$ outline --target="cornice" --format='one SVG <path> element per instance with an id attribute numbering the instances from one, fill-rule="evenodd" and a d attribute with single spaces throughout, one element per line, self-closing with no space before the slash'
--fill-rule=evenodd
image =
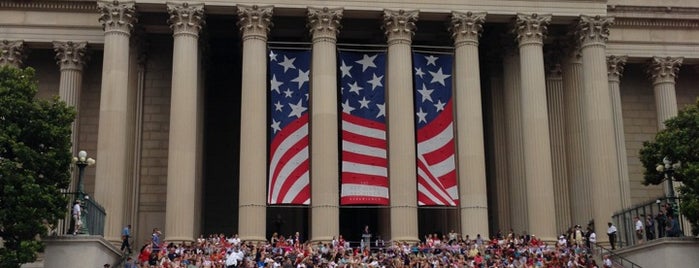
<path id="1" fill-rule="evenodd" d="M 699 8 L 689 7 L 674 7 L 668 6 L 664 7 L 660 6 L 637 6 L 615 5 L 608 5 L 607 11 L 610 15 L 627 13 L 638 14 L 664 14 L 677 16 L 678 15 L 691 15 L 696 17 L 699 12 Z"/>
<path id="2" fill-rule="evenodd" d="M 0 9 L 12 9 L 50 11 L 81 12 L 89 12 L 93 13 L 97 8 L 96 1 L 0 1 Z"/>
<path id="3" fill-rule="evenodd" d="M 638 18 L 630 18 L 616 17 L 615 22 L 615 28 L 633 27 L 644 28 L 699 28 L 699 20 L 683 19 L 660 19 Z"/>

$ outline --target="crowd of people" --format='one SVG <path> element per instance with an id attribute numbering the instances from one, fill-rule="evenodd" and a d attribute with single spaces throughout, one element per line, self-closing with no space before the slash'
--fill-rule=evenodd
<path id="1" fill-rule="evenodd" d="M 602 264 L 598 265 L 589 250 L 590 234 L 575 226 L 559 237 L 558 241 L 547 243 L 533 235 L 509 233 L 505 234 L 498 233 L 486 241 L 479 235 L 472 239 L 467 235 L 463 237 L 452 231 L 445 235 L 431 234 L 427 235 L 418 243 L 372 241 L 371 246 L 366 243 L 354 247 L 340 235 L 325 243 L 303 241 L 298 232 L 289 236 L 274 234 L 268 241 L 260 242 L 243 241 L 236 235 L 228 237 L 222 234 L 201 236 L 195 242 L 178 244 L 161 242 L 159 229 L 154 229 L 150 241 L 146 243 L 126 262 L 125 267 L 154 268 L 219 268 L 242 267 L 304 268 L 309 267 L 414 267 L 418 268 L 453 267 L 611 267 L 611 261 L 605 257 Z"/>
<path id="2" fill-rule="evenodd" d="M 675 214 L 671 204 L 665 203 L 660 206 L 659 212 L 655 215 L 647 215 L 641 214 L 633 218 L 634 231 L 636 243 L 641 243 L 663 237 L 678 237 L 682 235 L 682 232 L 679 221 Z"/>

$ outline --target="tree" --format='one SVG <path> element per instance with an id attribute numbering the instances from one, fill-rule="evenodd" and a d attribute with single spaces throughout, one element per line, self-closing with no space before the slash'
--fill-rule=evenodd
<path id="1" fill-rule="evenodd" d="M 56 97 L 51 100 L 40 100 L 35 98 L 37 91 L 37 83 L 34 79 L 34 70 L 30 68 L 22 69 L 3 67 L 0 71 L 0 237 L 4 242 L 4 247 L 0 248 L 0 267 L 18 267 L 22 264 L 35 261 L 37 252 L 44 247 L 40 237 L 46 235 L 48 231 L 47 226 L 55 225 L 59 219 L 65 216 L 68 200 L 60 191 L 69 186 L 70 179 L 71 147 L 71 124 L 75 117 L 74 109 L 68 107 Z"/>
<path id="2" fill-rule="evenodd" d="M 677 116 L 665 121 L 666 128 L 657 133 L 654 140 L 645 142 L 640 152 L 640 159 L 644 168 L 644 185 L 658 185 L 664 181 L 664 176 L 656 169 L 658 165 L 663 163 L 663 158 L 666 157 L 674 163 L 679 162 L 681 166 L 673 171 L 676 182 L 681 180 L 682 184 L 679 188 L 680 198 L 680 212 L 691 222 L 693 233 L 697 233 L 699 225 L 699 98 L 695 104 L 687 107 L 679 112 Z"/>

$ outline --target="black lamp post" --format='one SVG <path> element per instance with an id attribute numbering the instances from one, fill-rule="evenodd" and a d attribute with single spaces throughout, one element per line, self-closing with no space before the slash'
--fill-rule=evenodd
<path id="1" fill-rule="evenodd" d="M 681 165 L 680 161 L 673 163 L 667 156 L 663 158 L 663 164 L 659 164 L 655 169 L 662 174 L 667 182 L 668 194 L 668 198 L 671 206 L 670 209 L 672 209 L 671 213 L 675 214 L 675 193 L 673 184 L 673 180 L 678 180 L 675 176 L 675 172 Z M 674 216 L 679 216 L 678 214 Z"/>
<path id="2" fill-rule="evenodd" d="M 78 233 L 89 234 L 85 217 L 87 213 L 85 209 L 85 200 L 90 198 L 85 194 L 84 189 L 83 183 L 84 173 L 85 167 L 90 166 L 95 164 L 96 162 L 93 158 L 89 158 L 86 151 L 80 150 L 77 157 L 73 157 L 72 161 L 78 168 L 78 181 L 77 198 L 80 202 L 81 207 L 82 211 L 80 219 L 83 223 Z"/>

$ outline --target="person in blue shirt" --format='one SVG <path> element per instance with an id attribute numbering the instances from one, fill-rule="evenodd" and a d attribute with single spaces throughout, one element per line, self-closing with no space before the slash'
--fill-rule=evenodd
<path id="1" fill-rule="evenodd" d="M 152 251 L 152 252 L 157 254 L 160 250 L 160 237 L 161 233 L 158 228 L 154 228 L 153 231 L 151 239 Z"/>
<path id="2" fill-rule="evenodd" d="M 128 254 L 132 254 L 132 249 L 129 243 L 129 239 L 131 235 L 131 225 L 127 225 L 122 231 L 121 235 L 122 240 L 121 249 L 122 253 L 125 249 L 128 249 Z"/>

